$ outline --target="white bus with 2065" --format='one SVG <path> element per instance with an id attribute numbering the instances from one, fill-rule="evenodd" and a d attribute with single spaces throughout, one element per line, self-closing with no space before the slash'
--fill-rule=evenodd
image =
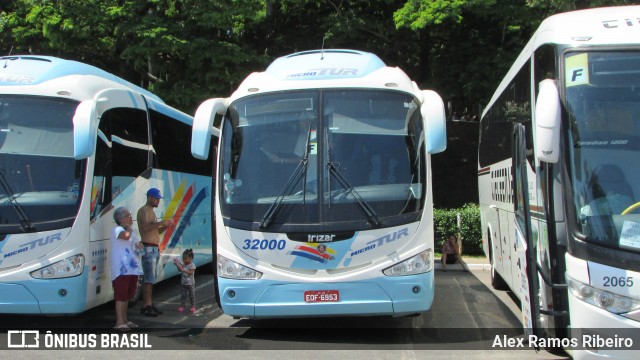
<path id="1" fill-rule="evenodd" d="M 509 288 L 517 294 L 522 303 L 523 324 L 533 335 L 543 339 L 561 339 L 551 343 L 570 348 L 575 358 L 598 356 L 615 358 L 634 355 L 626 346 L 631 341 L 640 344 L 640 217 L 636 210 L 640 205 L 640 96 L 640 6 L 629 6 L 586 10 L 554 15 L 543 21 L 495 92 L 481 119 L 480 129 L 478 174 L 483 242 L 492 266 L 492 282 L 496 288 Z M 586 341 L 600 335 L 615 342 L 596 344 Z"/>

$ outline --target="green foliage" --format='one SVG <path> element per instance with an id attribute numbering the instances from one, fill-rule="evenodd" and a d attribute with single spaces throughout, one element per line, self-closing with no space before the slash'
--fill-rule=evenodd
<path id="1" fill-rule="evenodd" d="M 479 6 L 484 7 L 494 6 L 497 0 L 411 0 L 406 2 L 404 6 L 394 14 L 394 19 L 398 27 L 409 27 L 413 30 L 421 29 L 427 26 L 434 25 L 440 25 L 449 22 L 461 23 L 464 18 L 463 13 L 465 9 Z"/>
<path id="2" fill-rule="evenodd" d="M 480 211 L 476 204 L 469 203 L 458 209 L 434 209 L 434 233 L 436 246 L 435 250 L 439 252 L 444 242 L 452 233 L 462 239 L 462 249 L 463 255 L 482 255 L 483 253 L 481 234 Z M 459 213 L 461 220 L 459 230 L 457 223 L 457 217 Z"/>
<path id="3" fill-rule="evenodd" d="M 455 112 L 479 115 L 481 107 L 488 102 L 496 86 L 539 23 L 547 16 L 557 12 L 591 7 L 634 3 L 630 0 L 409 0 L 402 1 L 384 0 L 107 0 L 2 0 L 0 12 L 0 53 L 51 55 L 85 62 L 99 67 L 155 92 L 169 104 L 191 114 L 200 103 L 210 97 L 228 97 L 251 71 L 262 71 L 275 57 L 298 51 L 322 48 L 350 48 L 373 52 L 389 65 L 401 67 L 421 88 L 437 90 Z"/>

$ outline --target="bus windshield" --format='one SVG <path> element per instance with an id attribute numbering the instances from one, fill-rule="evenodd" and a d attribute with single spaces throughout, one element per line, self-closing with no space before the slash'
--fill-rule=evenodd
<path id="1" fill-rule="evenodd" d="M 248 229 L 258 222 L 262 228 L 286 223 L 308 226 L 333 224 L 331 229 L 357 230 L 374 226 L 389 226 L 406 222 L 408 216 L 418 218 L 424 205 L 425 182 L 426 174 L 424 157 L 421 153 L 424 132 L 418 104 L 412 96 L 400 92 L 348 89 L 350 90 L 294 91 L 243 98 L 230 105 L 223 127 L 220 169 L 220 194 L 224 218 L 245 222 L 236 226 Z"/>
<path id="2" fill-rule="evenodd" d="M 73 159 L 73 116 L 78 103 L 64 99 L 30 96 L 0 95 L 0 230 L 4 233 L 48 230 L 70 226 L 77 213 L 80 201 L 79 197 L 84 170 L 84 162 Z"/>
<path id="3" fill-rule="evenodd" d="M 591 52 L 569 53 L 565 56 L 566 80 L 566 101 L 569 118 L 568 144 L 570 165 L 570 174 L 578 230 L 589 243 L 632 252 L 640 252 L 640 210 L 633 207 L 640 199 L 640 52 L 621 51 L 617 52 Z"/>

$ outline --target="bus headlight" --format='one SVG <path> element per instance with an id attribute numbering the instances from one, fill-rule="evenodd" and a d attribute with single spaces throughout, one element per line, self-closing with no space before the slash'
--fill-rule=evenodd
<path id="1" fill-rule="evenodd" d="M 33 278 L 40 279 L 54 279 L 72 277 L 79 275 L 83 272 L 84 266 L 84 256 L 79 254 L 64 259 L 30 273 Z"/>
<path id="2" fill-rule="evenodd" d="M 428 249 L 408 259 L 383 270 L 383 274 L 390 276 L 399 276 L 412 275 L 424 273 L 431 271 L 433 266 L 432 265 L 433 252 L 432 249 Z"/>
<path id="3" fill-rule="evenodd" d="M 221 255 L 217 255 L 217 268 L 218 272 L 217 275 L 221 277 L 226 278 L 242 280 L 252 280 L 261 279 L 262 273 L 237 263 Z"/>
<path id="4" fill-rule="evenodd" d="M 568 287 L 572 294 L 577 297 L 577 298 L 590 304 L 616 314 L 623 314 L 640 309 L 640 302 L 631 298 L 595 288 L 591 286 L 578 281 L 567 275 L 566 276 Z"/>

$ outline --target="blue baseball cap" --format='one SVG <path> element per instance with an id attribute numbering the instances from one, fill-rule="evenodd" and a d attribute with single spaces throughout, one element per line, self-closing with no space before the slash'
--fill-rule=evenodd
<path id="1" fill-rule="evenodd" d="M 159 199 L 162 199 L 161 193 L 159 189 L 155 188 L 151 188 L 147 191 L 146 195 L 149 196 Z"/>

